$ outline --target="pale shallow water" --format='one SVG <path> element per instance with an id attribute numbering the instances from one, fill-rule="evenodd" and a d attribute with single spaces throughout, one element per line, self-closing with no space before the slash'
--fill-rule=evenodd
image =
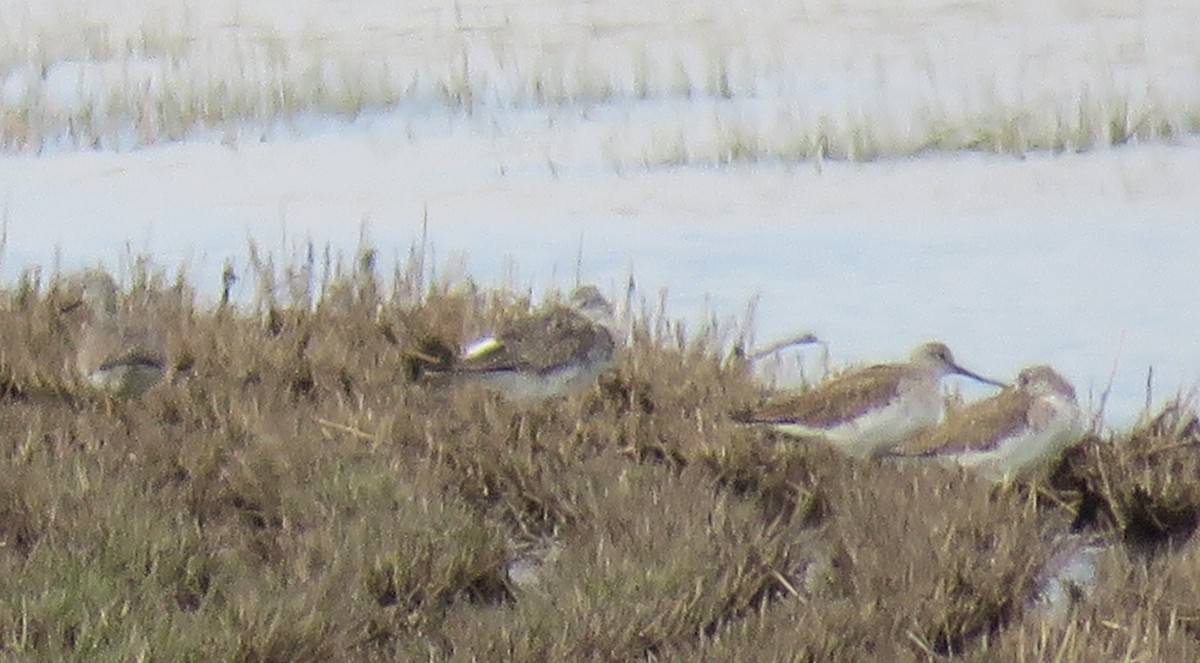
<path id="1" fill-rule="evenodd" d="M 201 3 L 184 0 L 0 0 L 0 111 L 31 111 L 28 133 L 14 120 L 10 148 L 33 150 L 80 145 L 129 146 L 199 128 L 178 115 L 196 117 L 213 130 L 250 136 L 299 109 L 348 114 L 399 106 L 475 111 L 550 106 L 563 110 L 555 122 L 573 126 L 580 142 L 618 161 L 719 161 L 727 150 L 746 148 L 758 155 L 804 155 L 820 139 L 833 154 L 904 154 L 928 145 L 970 146 L 998 141 L 1019 152 L 1022 146 L 1103 144 L 1112 129 L 1144 138 L 1193 132 L 1200 102 L 1200 5 L 1191 0 L 970 0 L 804 0 L 800 2 L 696 0 L 658 4 L 625 0 L 409 0 L 400 12 L 390 0 L 217 0 Z M 537 143 L 536 148 L 559 158 L 568 145 Z M 582 126 L 598 115 L 605 116 L 599 136 Z"/>
<path id="2" fill-rule="evenodd" d="M 408 254 L 428 209 L 430 243 L 437 263 L 465 254 L 468 273 L 484 285 L 510 283 L 542 293 L 548 286 L 570 287 L 581 241 L 583 276 L 618 296 L 630 271 L 651 303 L 667 288 L 671 312 L 696 324 L 712 313 L 727 321 L 742 315 L 750 298 L 758 295 L 757 330 L 760 343 L 808 327 L 829 340 L 835 364 L 902 357 L 912 345 L 932 337 L 946 341 L 968 368 L 1007 380 L 1026 364 L 1049 362 L 1074 381 L 1083 401 L 1103 390 L 1115 360 L 1119 363 L 1106 420 L 1113 426 L 1129 425 L 1143 405 L 1146 370 L 1155 367 L 1156 401 L 1200 381 L 1200 316 L 1195 287 L 1200 252 L 1200 144 L 1135 146 L 1080 155 L 1037 155 L 1023 160 L 966 154 L 893 160 L 864 165 L 845 163 L 654 168 L 617 172 L 586 160 L 550 168 L 539 155 L 503 149 L 514 137 L 499 139 L 482 129 L 487 119 L 463 119 L 413 131 L 384 120 L 235 148 L 213 143 L 194 143 L 132 151 L 0 157 L 0 198 L 6 209 L 9 243 L 3 275 L 9 279 L 29 264 L 51 265 L 58 250 L 68 268 L 102 261 L 116 268 L 126 244 L 170 267 L 183 260 L 195 278 L 215 289 L 221 264 L 230 257 L 244 273 L 247 237 L 277 254 L 290 252 L 307 238 L 352 254 L 363 222 L 384 260 Z M 969 397 L 987 392 L 965 385 Z"/>

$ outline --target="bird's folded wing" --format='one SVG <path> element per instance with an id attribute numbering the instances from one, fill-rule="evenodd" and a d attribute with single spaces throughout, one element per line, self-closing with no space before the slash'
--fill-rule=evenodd
<path id="1" fill-rule="evenodd" d="M 98 364 L 97 369 L 104 371 L 123 366 L 154 369 L 162 369 L 165 365 L 165 358 L 160 354 L 148 352 L 135 351 L 125 354 L 112 356 Z"/>
<path id="2" fill-rule="evenodd" d="M 942 424 L 902 443 L 889 451 L 889 455 L 915 456 L 988 451 L 993 449 L 1001 442 L 1029 424 L 1027 418 L 1035 400 L 1027 394 L 1018 390 L 1007 390 L 999 394 L 950 413 Z"/>
<path id="3" fill-rule="evenodd" d="M 880 364 L 839 376 L 808 391 L 771 400 L 748 413 L 745 418 L 749 423 L 798 423 L 816 427 L 827 427 L 858 417 L 870 410 L 885 404 L 895 398 L 904 375 L 903 366 L 888 364 Z"/>
<path id="4" fill-rule="evenodd" d="M 593 324 L 585 318 L 569 310 L 559 309 L 545 314 L 516 321 L 502 328 L 495 336 L 472 343 L 469 347 L 469 353 L 456 365 L 455 372 L 474 373 L 518 370 L 522 371 L 541 372 L 575 361 L 581 361 L 594 350 L 611 353 L 614 343 L 607 330 Z"/>
<path id="5" fill-rule="evenodd" d="M 87 373 L 99 370 L 108 370 L 121 365 L 161 368 L 166 365 L 166 356 L 162 341 L 158 334 L 148 329 L 125 325 L 107 324 L 89 328 L 82 342 L 79 355 L 79 365 Z"/>

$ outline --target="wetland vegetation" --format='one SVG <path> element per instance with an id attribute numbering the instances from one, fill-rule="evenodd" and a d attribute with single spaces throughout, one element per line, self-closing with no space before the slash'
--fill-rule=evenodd
<path id="1" fill-rule="evenodd" d="M 749 431 L 732 424 L 726 413 L 764 397 L 768 389 L 735 350 L 753 322 L 691 330 L 635 300 L 629 339 L 593 390 L 533 407 L 520 407 L 470 385 L 429 385 L 413 378 L 412 351 L 461 341 L 538 305 L 523 293 L 479 288 L 468 279 L 430 282 L 413 263 L 382 274 L 367 251 L 358 262 L 314 280 L 312 264 L 281 271 L 257 260 L 258 296 L 253 304 L 201 303 L 191 282 L 142 265 L 126 278 L 122 310 L 152 316 L 167 337 L 168 378 L 141 398 L 106 407 L 73 373 L 75 322 L 67 280 L 34 272 L 4 289 L 0 362 L 0 585 L 0 649 L 6 657 L 51 660 L 518 660 L 522 661 L 1191 660 L 1200 655 L 1200 548 L 1191 540 L 1200 512 L 1200 429 L 1187 401 L 1167 403 L 1129 432 L 1087 436 L 1050 470 L 1025 483 L 999 487 L 963 471 L 928 465 L 896 467 Z M 1099 543 L 1093 583 L 1070 588 L 1077 601 L 1051 605 L 1035 600 L 1049 560 L 1071 533 Z"/>

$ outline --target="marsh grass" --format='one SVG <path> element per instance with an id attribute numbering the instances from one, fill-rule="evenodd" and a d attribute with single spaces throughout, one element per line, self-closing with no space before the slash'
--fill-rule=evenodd
<path id="1" fill-rule="evenodd" d="M 308 263 L 275 270 L 261 253 L 253 265 L 261 296 L 250 307 L 200 305 L 187 278 L 135 267 L 124 308 L 154 314 L 168 338 L 172 365 L 167 380 L 139 400 L 118 403 L 113 415 L 73 377 L 71 360 L 76 322 L 64 307 L 76 294 L 64 279 L 30 274 L 2 294 L 0 368 L 0 649 L 7 657 L 49 660 L 194 660 L 287 661 L 364 660 L 800 660 L 1191 660 L 1200 648 L 1200 585 L 1193 532 L 1200 509 L 1195 415 L 1181 402 L 1126 436 L 1086 439 L 1047 480 L 1003 488 L 941 467 L 893 467 L 849 459 L 820 446 L 777 440 L 735 427 L 724 414 L 766 390 L 736 351 L 738 325 L 688 329 L 644 304 L 614 368 L 586 393 L 525 410 L 479 390 L 413 380 L 407 358 L 435 341 L 447 347 L 531 307 L 528 295 L 426 279 L 427 265 L 415 259 L 384 271 L 366 249 L 350 263 L 289 288 L 290 273 L 320 274 L 318 251 Z M 1036 574 L 1058 538 L 1072 526 L 1108 541 L 1101 586 L 1059 620 L 1040 619 L 1025 608 Z"/>
<path id="2" fill-rule="evenodd" d="M 1165 17 L 1186 12 L 1180 0 L 1161 0 L 1143 8 L 1122 8 L 1100 21 L 1089 8 L 1049 19 L 1038 2 L 984 2 L 970 8 L 977 31 L 965 41 L 959 6 L 912 7 L 897 14 L 894 2 L 862 2 L 849 11 L 838 5 L 804 6 L 752 3 L 732 13 L 724 3 L 701 0 L 653 10 L 629 2 L 571 3 L 500 0 L 471 8 L 416 2 L 403 13 L 367 0 L 336 16 L 320 3 L 296 2 L 284 9 L 215 5 L 201 9 L 181 2 L 133 3 L 111 12 L 54 2 L 16 3 L 0 30 L 0 151 L 33 152 L 49 149 L 122 149 L 197 138 L 235 145 L 367 115 L 400 117 L 411 131 L 425 118 L 483 117 L 495 130 L 512 111 L 544 110 L 547 124 L 563 128 L 538 136 L 548 149 L 606 115 L 608 139 L 578 149 L 584 155 L 598 148 L 614 166 L 840 159 L 860 161 L 941 150 L 973 150 L 1021 155 L 1034 150 L 1080 151 L 1138 141 L 1174 139 L 1197 131 L 1194 34 L 1187 22 Z M 1061 34 L 1098 34 L 1064 41 Z"/>

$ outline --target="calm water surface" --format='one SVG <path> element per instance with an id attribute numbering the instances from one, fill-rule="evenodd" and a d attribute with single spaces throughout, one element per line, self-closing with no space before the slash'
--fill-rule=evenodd
<path id="1" fill-rule="evenodd" d="M 57 250 L 68 268 L 103 261 L 113 267 L 126 250 L 151 253 L 163 265 L 186 263 L 194 278 L 215 288 L 222 263 L 230 257 L 244 273 L 247 238 L 278 254 L 292 252 L 308 239 L 352 255 L 363 223 L 384 260 L 405 255 L 421 235 L 421 219 L 428 210 L 430 247 L 438 264 L 464 255 L 469 274 L 484 285 L 509 282 L 541 292 L 550 285 L 570 287 L 581 242 L 583 277 L 618 295 L 631 271 L 642 295 L 653 302 L 667 288 L 671 313 L 697 324 L 712 314 L 732 320 L 757 296 L 757 332 L 760 343 L 809 328 L 830 341 L 833 361 L 839 364 L 894 359 L 926 339 L 944 339 L 967 367 L 1006 380 L 1028 363 L 1050 363 L 1075 382 L 1082 401 L 1095 400 L 1117 365 L 1106 421 L 1127 426 L 1143 407 L 1147 369 L 1154 367 L 1155 402 L 1200 381 L 1200 312 L 1195 288 L 1200 255 L 1200 207 L 1159 207 L 1160 194 L 1134 198 L 1088 189 L 1095 178 L 1061 175 L 1059 159 L 1028 163 L 919 160 L 890 166 L 829 168 L 821 175 L 804 168 L 662 169 L 633 175 L 583 171 L 549 176 L 533 167 L 496 172 L 483 157 L 445 161 L 447 150 L 423 150 L 440 160 L 422 161 L 404 147 L 316 140 L 269 151 L 232 152 L 218 145 L 176 146 L 127 155 L 95 154 L 0 159 L 9 244 L 3 273 L 10 279 L 27 264 L 51 265 Z M 1154 153 L 1145 166 L 1147 182 L 1186 180 L 1187 172 L 1158 165 L 1165 157 Z M 1036 186 L 1002 188 L 1032 170 Z M 963 384 L 968 396 L 984 392 Z M 1020 192 L 1045 196 L 1030 202 Z"/>

